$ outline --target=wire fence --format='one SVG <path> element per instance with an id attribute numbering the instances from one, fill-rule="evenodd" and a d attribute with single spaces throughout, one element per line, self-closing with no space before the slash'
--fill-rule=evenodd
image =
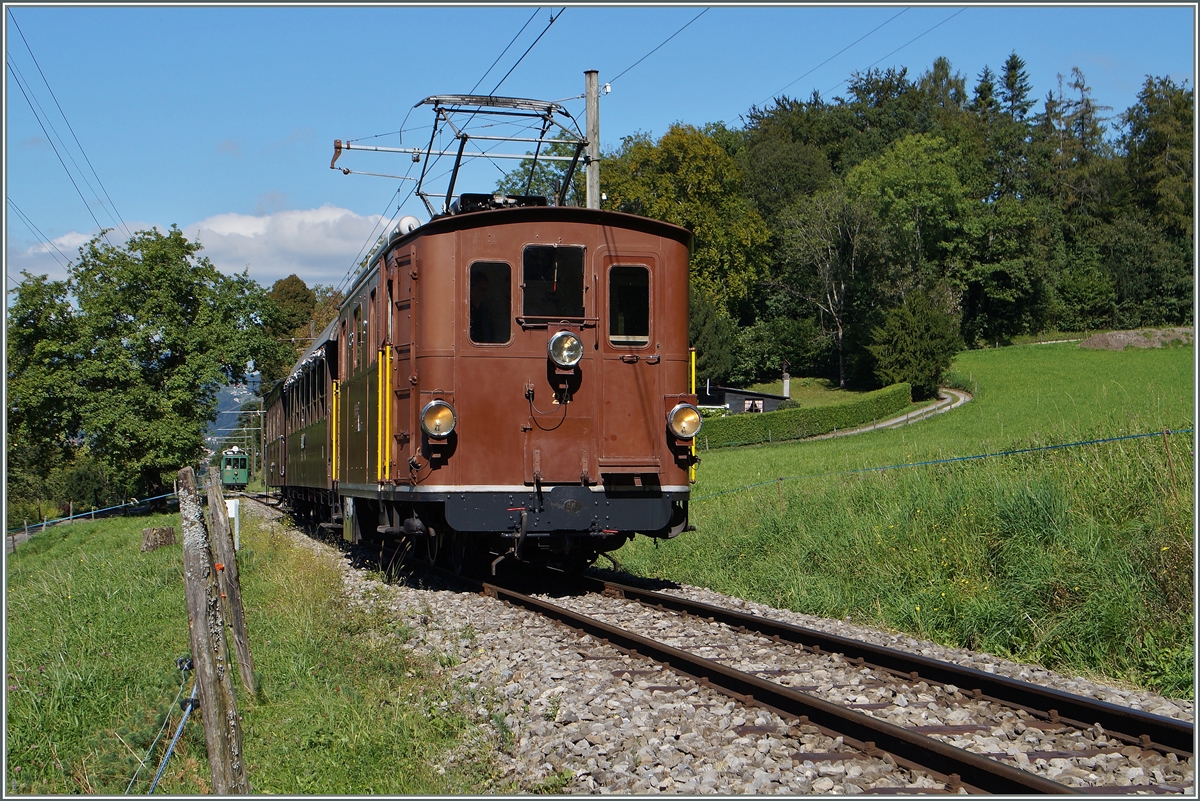
<path id="1" fill-rule="evenodd" d="M 31 526 L 27 524 L 20 526 L 11 527 L 6 530 L 6 536 L 33 529 L 43 530 L 47 526 L 79 519 L 93 518 L 98 514 L 102 514 L 121 509 L 144 505 L 153 501 L 176 497 L 178 492 L 173 492 L 140 500 L 135 498 L 121 504 L 62 517 L 37 521 Z"/>
<path id="2" fill-rule="evenodd" d="M 780 477 L 739 487 L 707 494 L 691 498 L 691 502 L 699 502 L 760 487 L 779 484 L 783 482 L 837 476 L 844 476 L 906 468 L 922 467 L 1054 450 L 1176 434 L 1191 433 L 1194 429 L 1190 427 L 1182 429 L 1167 429 L 1159 431 L 1102 438 L 1073 442 L 954 457 L 838 471 L 829 471 L 804 475 Z"/>

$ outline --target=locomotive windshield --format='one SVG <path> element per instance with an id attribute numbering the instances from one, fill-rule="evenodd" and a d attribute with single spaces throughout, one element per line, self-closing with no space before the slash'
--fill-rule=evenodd
<path id="1" fill-rule="evenodd" d="M 547 317 L 557 319 L 584 318 L 584 248 L 532 245 L 525 248 L 523 260 L 523 281 L 524 291 L 523 314 L 530 317 Z"/>

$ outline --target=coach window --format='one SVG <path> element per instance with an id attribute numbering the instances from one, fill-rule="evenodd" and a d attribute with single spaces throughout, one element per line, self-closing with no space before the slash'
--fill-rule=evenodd
<path id="1" fill-rule="evenodd" d="M 373 288 L 370 293 L 370 299 L 368 307 L 369 328 L 370 336 L 367 336 L 367 328 L 364 328 L 364 339 L 369 343 L 369 347 L 366 357 L 368 363 L 374 363 L 380 342 L 377 317 L 376 304 L 377 292 Z"/>
<path id="2" fill-rule="evenodd" d="M 609 342 L 616 346 L 644 346 L 649 344 L 650 322 L 650 290 L 649 269 L 640 265 L 614 265 L 609 272 Z"/>
<path id="3" fill-rule="evenodd" d="M 547 317 L 557 319 L 584 318 L 584 248 L 532 245 L 525 248 L 523 256 L 523 315 L 531 317 Z"/>
<path id="4" fill-rule="evenodd" d="M 337 362 L 337 380 L 344 381 L 346 376 L 348 361 L 347 340 L 347 328 L 345 320 L 342 320 L 340 324 L 340 335 L 338 338 L 338 348 L 339 356 Z"/>
<path id="5" fill-rule="evenodd" d="M 361 305 L 355 308 L 353 315 L 353 324 L 350 333 L 349 346 L 352 356 L 353 368 L 358 369 L 360 362 L 360 349 L 358 346 L 357 333 L 361 325 Z"/>
<path id="6" fill-rule="evenodd" d="M 475 262 L 470 266 L 469 287 L 469 335 L 472 342 L 478 344 L 494 344 L 507 343 L 511 336 L 511 266 L 502 262 Z"/>
<path id="7" fill-rule="evenodd" d="M 362 317 L 361 324 L 361 333 L 359 343 L 361 362 L 364 366 L 372 362 L 372 352 L 373 344 L 369 338 L 369 318 L 374 316 L 369 305 L 367 315 Z"/>

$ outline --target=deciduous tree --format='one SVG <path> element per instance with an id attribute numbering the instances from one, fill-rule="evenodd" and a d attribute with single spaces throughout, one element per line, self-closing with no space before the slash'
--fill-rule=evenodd
<path id="1" fill-rule="evenodd" d="M 713 137 L 692 126 L 674 125 L 656 144 L 644 136 L 627 137 L 618 153 L 606 159 L 602 174 L 606 198 L 603 207 L 667 221 L 690 229 L 695 237 L 691 261 L 691 278 L 698 288 L 722 298 L 731 310 L 750 293 L 752 286 L 766 275 L 769 231 L 765 222 L 742 192 L 743 176 L 732 156 Z"/>
<path id="2" fill-rule="evenodd" d="M 18 412 L 26 415 L 37 409 L 43 434 L 86 445 L 93 459 L 103 464 L 103 473 L 139 494 L 156 493 L 164 486 L 164 475 L 195 461 L 202 450 L 205 427 L 215 414 L 217 392 L 222 384 L 243 379 L 252 363 L 279 357 L 280 345 L 268 335 L 275 309 L 263 290 L 246 275 L 223 276 L 206 258 L 196 256 L 201 247 L 173 227 L 168 232 L 140 231 L 119 248 L 98 236 L 82 247 L 65 284 L 27 276 L 18 289 L 17 318 L 10 309 L 10 324 L 42 321 L 10 343 L 10 365 L 34 375 L 37 365 L 54 369 L 54 402 L 23 400 Z M 62 413 L 50 413 L 51 406 L 70 408 Z"/>

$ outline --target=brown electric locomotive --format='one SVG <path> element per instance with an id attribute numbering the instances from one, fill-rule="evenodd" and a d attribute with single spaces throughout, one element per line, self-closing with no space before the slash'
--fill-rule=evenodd
<path id="1" fill-rule="evenodd" d="M 701 422 L 689 381 L 688 316 L 688 230 L 629 214 L 550 204 L 542 197 L 462 194 L 424 225 L 406 217 L 358 274 L 337 317 L 266 401 L 267 481 L 297 513 L 342 530 L 346 539 L 409 538 L 424 557 L 460 569 L 469 562 L 494 564 L 504 557 L 576 570 L 637 534 L 670 539 L 686 529 L 692 444 Z"/>

